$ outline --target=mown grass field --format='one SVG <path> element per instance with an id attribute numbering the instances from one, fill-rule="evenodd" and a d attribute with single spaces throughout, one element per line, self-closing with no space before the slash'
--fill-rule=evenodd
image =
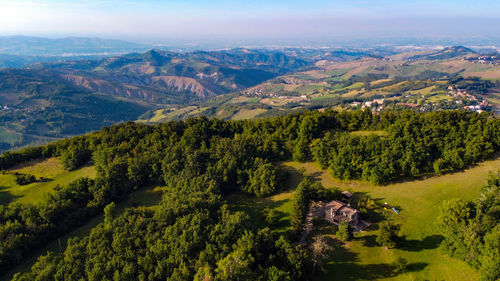
<path id="1" fill-rule="evenodd" d="M 477 272 L 464 262 L 441 254 L 439 247 L 442 238 L 437 227 L 437 219 L 441 203 L 445 200 L 459 198 L 474 200 L 478 197 L 481 187 L 485 184 L 489 172 L 500 169 L 500 157 L 460 172 L 411 181 L 396 183 L 385 186 L 375 186 L 365 182 L 355 181 L 343 181 L 333 178 L 329 172 L 322 170 L 314 163 L 284 162 L 283 166 L 293 172 L 290 183 L 291 189 L 287 191 L 268 198 L 260 199 L 239 194 L 229 197 L 228 202 L 232 208 L 248 211 L 254 223 L 258 226 L 263 226 L 262 217 L 262 210 L 267 207 L 277 209 L 282 215 L 279 231 L 286 231 L 289 226 L 288 220 L 292 209 L 293 189 L 301 179 L 297 170 L 302 169 L 305 175 L 310 176 L 319 181 L 326 187 L 333 187 L 363 194 L 370 197 L 379 205 L 387 203 L 395 207 L 400 211 L 400 215 L 378 209 L 394 217 L 395 221 L 402 224 L 401 233 L 404 237 L 397 250 L 378 246 L 375 242 L 377 233 L 376 226 L 356 235 L 354 241 L 343 243 L 336 239 L 334 226 L 323 226 L 319 231 L 329 238 L 333 247 L 328 264 L 326 265 L 327 273 L 317 273 L 314 280 L 465 280 L 479 280 Z M 407 272 L 397 272 L 393 264 L 399 256 L 408 261 L 409 266 Z"/>
<path id="2" fill-rule="evenodd" d="M 61 163 L 56 158 L 49 158 L 49 159 L 33 161 L 11 169 L 6 173 L 0 174 L 0 204 L 7 204 L 11 202 L 28 203 L 35 204 L 43 200 L 44 194 L 52 191 L 55 186 L 60 185 L 64 185 L 80 177 L 95 177 L 96 171 L 92 166 L 86 166 L 73 171 L 65 171 Z M 42 176 L 45 180 L 21 186 L 15 183 L 15 177 L 11 172 L 27 173 L 32 174 L 39 180 Z"/>

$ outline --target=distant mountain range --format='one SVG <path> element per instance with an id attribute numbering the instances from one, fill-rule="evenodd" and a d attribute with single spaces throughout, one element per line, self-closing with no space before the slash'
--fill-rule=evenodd
<path id="1" fill-rule="evenodd" d="M 473 54 L 477 54 L 477 52 L 469 48 L 462 46 L 454 46 L 450 47 L 447 47 L 441 50 L 433 52 L 431 52 L 427 54 L 423 54 L 410 57 L 409 59 L 413 59 L 434 60 L 438 60 L 449 59 Z"/>
<path id="2" fill-rule="evenodd" d="M 22 68 L 34 63 L 43 62 L 51 62 L 88 59 L 94 60 L 102 58 L 136 52 L 145 52 L 153 47 L 150 45 L 133 43 L 117 40 L 95 38 L 77 37 L 69 37 L 56 39 L 52 39 L 39 37 L 17 36 L 0 36 L 0 68 Z"/>
<path id="3" fill-rule="evenodd" d="M 73 37 L 57 38 L 53 39 L 49 38 L 22 36 L 0 36 L 0 54 L 5 54 L 23 56 L 73 56 L 106 55 L 113 55 L 133 52 L 144 51 L 152 47 L 147 45 L 116 40 L 96 38 L 78 37 Z"/>
<path id="4" fill-rule="evenodd" d="M 145 53 L 134 53 L 122 56 L 101 59 L 51 63 L 40 63 L 29 66 L 33 70 L 42 69 L 53 72 L 55 76 L 72 84 L 90 91 L 144 100 L 156 103 L 176 103 L 183 102 L 191 98 L 203 98 L 238 90 L 255 85 L 278 75 L 306 66 L 309 62 L 274 51 L 252 51 L 244 49 L 226 51 L 210 52 L 175 53 L 157 50 L 151 50 Z"/>
<path id="5" fill-rule="evenodd" d="M 234 92 L 256 85 L 274 77 L 309 66 L 310 62 L 275 51 L 256 51 L 244 49 L 226 51 L 208 52 L 178 53 L 156 50 L 93 60 L 87 60 L 36 63 L 21 69 L 7 68 L 0 71 L 0 149 L 47 140 L 54 137 L 62 137 L 99 129 L 102 126 L 128 120 L 136 120 L 138 116 L 150 109 L 172 105 L 184 105 L 199 100 L 225 93 Z"/>

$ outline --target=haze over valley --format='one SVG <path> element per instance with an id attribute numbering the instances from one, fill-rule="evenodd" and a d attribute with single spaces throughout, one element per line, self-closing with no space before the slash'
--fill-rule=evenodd
<path id="1" fill-rule="evenodd" d="M 368 280 L 431 280 L 500 281 L 500 13 L 499 1 L 432 0 L 410 1 L 378 0 L 244 1 L 234 0 L 138 1 L 106 0 L 100 1 L 0 0 L 0 281 L 63 280 L 277 281 Z"/>

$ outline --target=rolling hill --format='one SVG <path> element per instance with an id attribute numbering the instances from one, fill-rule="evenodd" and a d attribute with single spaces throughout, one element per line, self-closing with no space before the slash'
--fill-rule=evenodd
<path id="1" fill-rule="evenodd" d="M 224 51 L 181 53 L 153 50 L 143 53 L 133 53 L 121 56 L 91 60 L 48 62 L 39 62 L 22 69 L 0 69 L 0 149 L 6 149 L 72 135 L 80 134 L 122 121 L 135 120 L 147 110 L 171 105 L 182 106 L 198 102 L 210 97 L 242 90 L 272 78 L 307 66 L 310 62 L 275 51 L 258 51 L 242 49 Z"/>
<path id="2" fill-rule="evenodd" d="M 174 120 L 203 115 L 226 119 L 255 118 L 280 115 L 295 111 L 332 108 L 349 110 L 364 107 L 377 101 L 377 106 L 373 106 L 371 110 L 394 110 L 411 109 L 425 111 L 448 109 L 469 109 L 470 105 L 477 109 L 498 112 L 498 86 L 500 79 L 500 62 L 497 55 L 480 55 L 470 49 L 458 46 L 446 48 L 439 51 L 412 52 L 380 57 L 368 54 L 358 59 L 341 61 L 325 59 L 324 53 L 317 50 L 306 52 L 305 58 L 313 62 L 307 69 L 279 76 L 235 93 L 227 94 L 202 102 L 196 106 L 182 107 L 169 107 L 141 116 L 140 120 L 147 122 L 160 122 L 168 120 Z M 418 55 L 422 59 L 413 59 Z M 468 54 L 465 60 L 463 54 Z M 453 91 L 448 88 L 453 85 Z"/>
<path id="3" fill-rule="evenodd" d="M 453 46 L 451 47 L 447 47 L 441 50 L 433 52 L 431 52 L 427 54 L 423 54 L 410 57 L 409 59 L 415 59 L 434 60 L 453 59 L 451 58 L 463 57 L 469 55 L 474 55 L 478 53 L 469 48 L 462 46 Z"/>
<path id="4" fill-rule="evenodd" d="M 199 116 L 209 116 L 224 119 L 254 118 L 280 115 L 301 110 L 330 108 L 353 109 L 362 103 L 380 101 L 373 110 L 388 110 L 410 108 L 425 111 L 460 108 L 474 106 L 474 110 L 497 110 L 497 97 L 490 91 L 497 88 L 500 77 L 500 66 L 496 55 L 487 56 L 478 54 L 470 49 L 458 46 L 435 51 L 399 53 L 393 49 L 358 50 L 354 49 L 310 49 L 254 50 L 243 48 L 229 50 L 180 53 L 154 49 L 143 53 L 134 53 L 110 57 L 69 61 L 38 62 L 21 69 L 0 69 L 0 150 L 36 143 L 42 143 L 56 138 L 85 133 L 120 121 L 137 120 L 144 122 L 159 122 Z M 455 97 L 447 87 L 454 85 L 468 93 Z"/>

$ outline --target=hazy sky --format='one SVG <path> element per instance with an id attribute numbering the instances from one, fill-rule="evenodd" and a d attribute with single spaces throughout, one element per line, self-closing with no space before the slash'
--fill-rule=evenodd
<path id="1" fill-rule="evenodd" d="M 160 42 L 172 38 L 229 38 L 233 39 L 252 38 L 267 39 L 294 38 L 307 39 L 417 36 L 426 37 L 500 37 L 500 0 L 330 0 L 277 0 L 219 0 L 203 1 L 199 0 L 161 1 L 147 0 L 143 1 L 93 0 L 89 1 L 75 0 L 71 1 L 53 0 L 0 0 L 0 35 L 24 34 L 49 36 L 92 35 L 128 39 L 156 41 Z"/>

